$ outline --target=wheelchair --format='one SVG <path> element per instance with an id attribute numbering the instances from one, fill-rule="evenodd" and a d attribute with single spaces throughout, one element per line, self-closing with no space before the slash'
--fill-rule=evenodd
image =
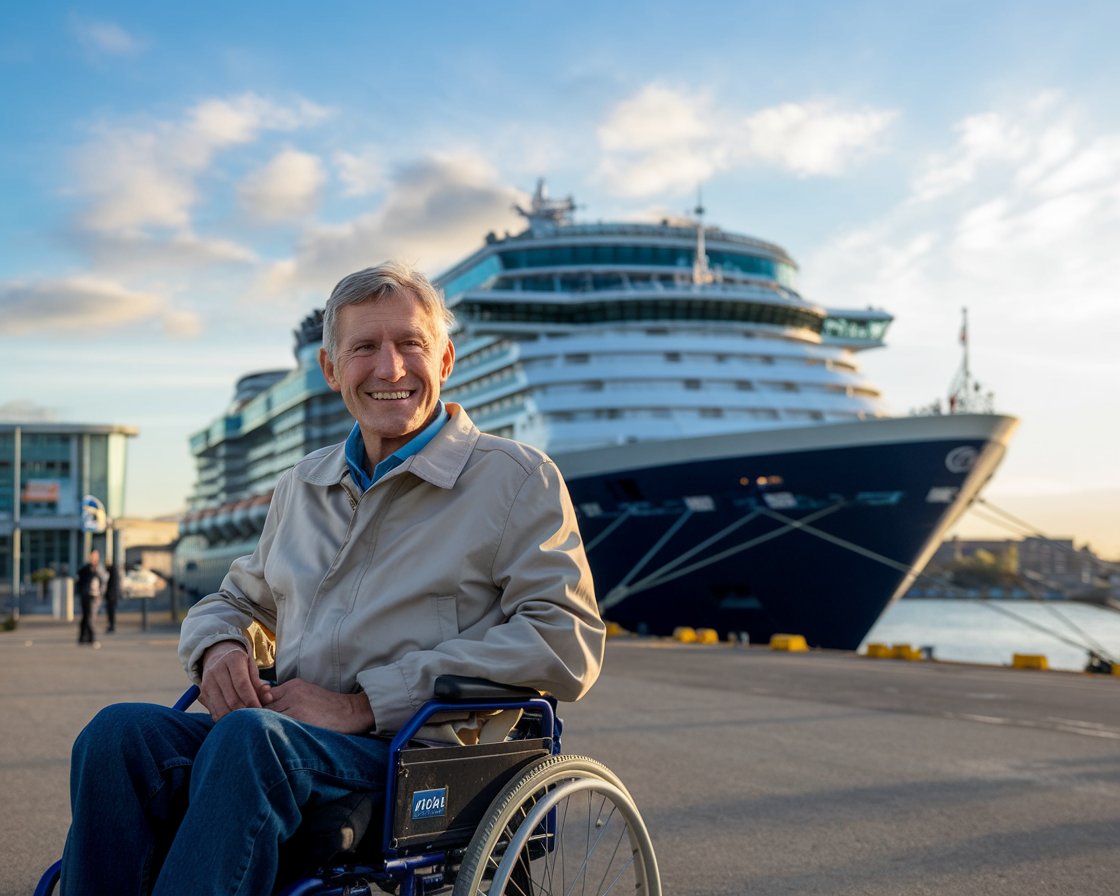
<path id="1" fill-rule="evenodd" d="M 451 891 L 452 896 L 542 896 L 553 894 L 661 896 L 659 871 L 649 833 L 632 798 L 617 776 L 594 758 L 560 753 L 561 720 L 556 716 L 554 700 L 531 689 L 511 687 L 476 678 L 440 676 L 433 696 L 391 741 L 384 804 L 360 793 L 320 808 L 308 817 L 282 851 L 278 896 L 424 896 Z M 413 741 L 420 729 L 438 713 L 509 711 L 519 719 L 504 741 L 469 746 L 422 746 Z M 46 869 L 34 896 L 51 896 L 59 880 L 61 861 Z M 193 704 L 199 691 L 193 685 L 173 706 L 183 712 Z"/>

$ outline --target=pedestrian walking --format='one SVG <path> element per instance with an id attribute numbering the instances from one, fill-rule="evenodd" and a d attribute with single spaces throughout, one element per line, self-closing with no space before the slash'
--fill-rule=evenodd
<path id="1" fill-rule="evenodd" d="M 95 615 L 105 590 L 108 575 L 101 565 L 100 551 L 96 549 L 90 551 L 87 562 L 77 571 L 76 588 L 80 600 L 81 616 L 78 644 L 96 644 L 95 635 L 93 626 Z"/>

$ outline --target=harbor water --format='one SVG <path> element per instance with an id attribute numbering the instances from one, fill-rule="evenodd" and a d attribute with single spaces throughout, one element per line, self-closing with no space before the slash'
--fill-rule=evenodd
<path id="1" fill-rule="evenodd" d="M 1091 649 L 1108 658 L 1120 660 L 1120 612 L 1084 603 L 1060 601 L 913 599 L 896 601 L 883 615 L 860 645 L 861 652 L 871 643 L 898 644 L 933 648 L 933 659 L 1010 666 L 1014 653 L 1043 654 L 1052 669 L 1084 670 Z"/>

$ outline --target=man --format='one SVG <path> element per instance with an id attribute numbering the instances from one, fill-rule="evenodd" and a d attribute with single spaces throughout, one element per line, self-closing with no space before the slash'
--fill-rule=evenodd
<path id="1" fill-rule="evenodd" d="M 105 600 L 107 623 L 106 633 L 115 633 L 116 611 L 122 595 L 120 563 L 107 564 L 107 579 Z"/>
<path id="2" fill-rule="evenodd" d="M 81 614 L 78 644 L 96 644 L 93 622 L 102 598 L 107 576 L 100 563 L 100 553 L 96 548 L 89 552 L 87 563 L 79 568 L 76 578 L 76 587 L 79 597 Z"/>
<path id="3" fill-rule="evenodd" d="M 210 715 L 175 713 L 160 707 L 120 706 L 104 709 L 76 741 L 72 767 L 73 821 L 63 860 L 62 893 L 261 894 L 272 892 L 280 845 L 294 834 L 306 805 L 328 801 L 354 790 L 383 790 L 387 743 L 376 736 L 393 732 L 432 694 L 435 677 L 449 672 L 549 690 L 562 700 L 579 699 L 599 674 L 605 637 L 571 503 L 558 470 L 543 453 L 478 431 L 461 407 L 439 401 L 439 390 L 453 369 L 452 319 L 439 292 L 416 272 L 392 263 L 347 276 L 337 285 L 326 307 L 320 363 L 328 385 L 341 395 L 356 423 L 346 443 L 315 451 L 280 478 L 255 552 L 234 562 L 219 591 L 194 605 L 183 623 L 179 654 Z M 464 717 L 453 723 L 463 741 L 470 741 L 479 720 Z M 276 665 L 277 684 L 263 682 L 257 665 Z"/>

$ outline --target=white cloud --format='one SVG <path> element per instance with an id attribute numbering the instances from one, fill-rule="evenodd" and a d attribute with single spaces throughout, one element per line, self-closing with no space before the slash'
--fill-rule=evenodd
<path id="1" fill-rule="evenodd" d="M 87 206 L 80 225 L 94 231 L 134 231 L 150 228 L 182 229 L 190 227 L 192 211 L 201 198 L 198 183 L 220 151 L 255 140 L 265 131 L 289 131 L 321 122 L 329 113 L 325 109 L 300 99 L 286 106 L 250 93 L 231 99 L 209 99 L 195 105 L 179 120 L 154 122 L 146 127 L 102 125 L 94 140 L 80 151 L 77 164 L 79 180 L 74 190 L 86 200 Z"/>
<path id="2" fill-rule="evenodd" d="M 889 110 L 844 111 L 822 103 L 787 103 L 762 110 L 746 118 L 742 125 L 743 146 L 739 157 L 745 163 L 766 162 L 801 176 L 839 175 L 854 161 L 874 151 L 875 140 L 894 120 L 896 113 Z"/>
<path id="3" fill-rule="evenodd" d="M 1021 416 L 1024 422 L 998 482 L 1016 480 L 1034 492 L 1045 479 L 1060 479 L 1068 489 L 1120 486 L 1120 474 L 1107 447 L 1120 437 L 1114 384 L 1120 380 L 1120 316 L 1115 312 L 1120 264 L 1120 134 L 1100 132 L 1097 122 L 1081 116 L 1074 101 L 1056 103 L 1050 94 L 1046 99 L 966 117 L 949 136 L 947 148 L 927 158 L 913 179 L 912 192 L 878 220 L 852 233 L 839 235 L 805 263 L 805 293 L 811 300 L 838 307 L 878 305 L 898 315 L 890 335 L 890 352 L 865 356 L 867 369 L 899 410 L 924 404 L 946 385 L 958 361 L 957 331 L 962 306 L 969 310 L 972 373 L 996 393 L 997 407 Z M 1065 433 L 1082 432 L 1078 444 L 1067 444 Z"/>
<path id="4" fill-rule="evenodd" d="M 967 117 L 956 126 L 958 137 L 956 144 L 950 151 L 933 157 L 916 180 L 913 191 L 915 201 L 930 201 L 951 193 L 973 182 L 980 174 L 983 167 L 989 164 L 1006 164 L 1023 158 L 1026 151 L 1024 144 L 1026 136 L 1018 125 L 999 114 L 988 112 Z"/>
<path id="5" fill-rule="evenodd" d="M 1120 258 L 1114 250 L 1120 237 L 1120 134 L 1095 134 L 1072 110 L 1056 119 L 1051 105 L 1037 102 L 1021 110 L 987 114 L 988 133 L 1004 135 L 986 141 L 966 140 L 967 127 L 947 157 L 949 165 L 978 163 L 973 175 L 942 194 L 935 210 L 955 221 L 945 261 L 947 268 L 991 289 L 990 303 L 997 303 L 1022 321 L 1046 319 L 1060 305 L 1062 325 L 1101 317 L 1101 325 L 1114 319 L 1114 291 L 1120 283 Z M 921 194 L 921 178 L 915 192 Z"/>
<path id="6" fill-rule="evenodd" d="M 937 233 L 920 260 L 923 281 L 931 286 L 929 302 L 940 304 L 942 296 L 966 290 L 1019 319 L 1034 312 L 1051 313 L 1050 300 L 1061 304 L 1064 318 L 1082 308 L 1114 302 L 1109 293 L 1120 281 L 1120 257 L 1114 250 L 1120 235 L 1120 135 L 1094 133 L 1071 112 L 1056 118 L 1052 93 L 1021 108 L 969 115 L 954 128 L 955 138 L 951 147 L 928 158 L 914 178 L 911 195 L 861 234 L 860 239 L 874 255 L 862 257 L 849 251 L 852 234 L 839 237 L 821 253 L 826 265 L 850 265 L 852 277 L 828 276 L 831 282 L 865 293 L 889 294 L 895 273 L 882 257 L 899 252 L 919 234 Z M 860 265 L 865 268 L 863 277 L 853 276 Z"/>
<path id="7" fill-rule="evenodd" d="M 506 222 L 515 227 L 517 219 L 511 208 L 515 202 L 525 203 L 524 196 L 502 184 L 494 171 L 477 157 L 462 154 L 454 156 L 433 156 L 401 168 L 392 179 L 384 202 L 373 212 L 341 224 L 317 225 L 306 230 L 293 258 L 276 261 L 257 282 L 257 292 L 265 296 L 291 295 L 295 292 L 309 292 L 321 302 L 341 276 L 392 257 L 416 265 L 430 275 L 437 275 L 448 265 L 479 244 L 481 234 Z"/>
<path id="8" fill-rule="evenodd" d="M 203 330 L 202 322 L 198 314 L 192 311 L 184 309 L 165 309 L 160 316 L 160 321 L 166 334 L 178 338 L 190 338 L 200 335 Z"/>
<path id="9" fill-rule="evenodd" d="M 93 276 L 82 275 L 55 279 L 46 279 L 28 283 L 18 282 L 0 283 L 0 334 L 9 335 L 74 331 L 95 332 L 106 331 L 119 326 L 160 317 L 165 311 L 166 303 L 163 298 L 153 294 L 128 289 L 116 283 Z"/>
<path id="10" fill-rule="evenodd" d="M 359 154 L 344 152 L 335 153 L 334 161 L 338 176 L 344 187 L 343 194 L 349 197 L 367 196 L 380 190 L 387 181 L 380 151 L 368 149 Z"/>
<path id="11" fill-rule="evenodd" d="M 616 105 L 597 131 L 603 154 L 599 175 L 611 191 L 627 197 L 647 197 L 666 192 L 680 193 L 723 171 L 762 165 L 783 169 L 799 177 L 839 175 L 858 160 L 877 151 L 876 142 L 897 116 L 894 111 L 878 109 L 846 110 L 829 103 L 785 103 L 746 115 L 734 109 L 721 108 L 705 93 L 694 93 L 652 84 Z"/>
<path id="12" fill-rule="evenodd" d="M 238 189 L 242 204 L 253 216 L 270 221 L 290 219 L 309 214 L 317 206 L 326 177 L 323 166 L 318 157 L 311 154 L 292 149 L 285 149 L 270 160 L 267 164 L 248 175 Z"/>
<path id="13" fill-rule="evenodd" d="M 710 98 L 705 94 L 690 95 L 678 90 L 654 84 L 645 87 L 633 96 L 617 104 L 610 116 L 597 130 L 602 148 L 608 152 L 631 152 L 658 151 L 666 146 L 689 145 L 712 138 L 716 124 Z"/>
<path id="14" fill-rule="evenodd" d="M 116 23 L 92 20 L 76 15 L 71 15 L 69 24 L 72 31 L 80 43 L 87 49 L 99 54 L 114 56 L 124 56 L 136 54 L 144 48 L 144 43 Z"/>
<path id="15" fill-rule="evenodd" d="M 220 266 L 243 266 L 255 263 L 260 260 L 253 249 L 232 241 L 218 238 L 203 238 L 189 231 L 181 231 L 166 235 L 132 231 L 82 231 L 73 235 L 73 239 L 92 259 L 97 269 L 113 271 L 115 275 L 146 273 L 154 273 L 160 276 L 194 274 L 201 268 Z"/>

